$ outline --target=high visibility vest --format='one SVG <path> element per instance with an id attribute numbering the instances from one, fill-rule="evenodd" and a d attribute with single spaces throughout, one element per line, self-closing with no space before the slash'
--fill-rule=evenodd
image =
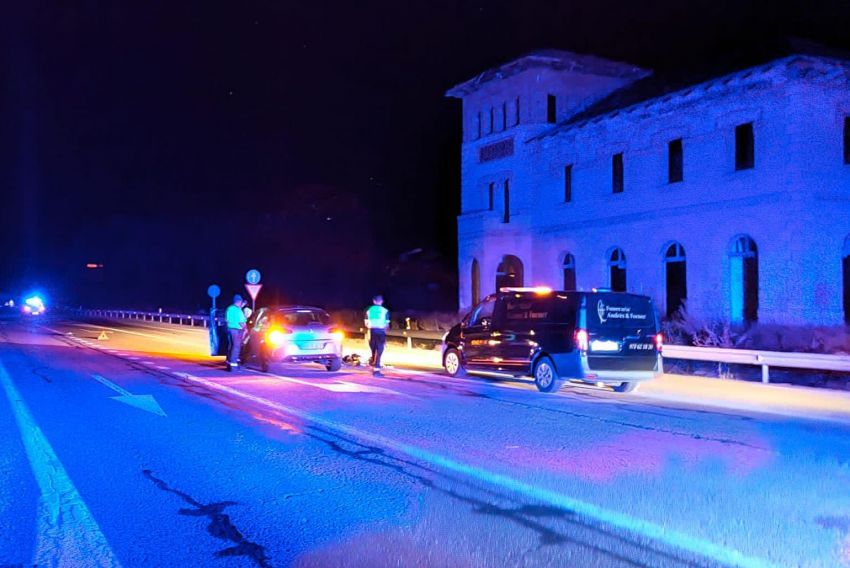
<path id="1" fill-rule="evenodd" d="M 242 310 L 237 305 L 231 305 L 226 309 L 225 315 L 228 329 L 242 329 L 243 324 L 246 322 L 246 318 Z"/>
<path id="2" fill-rule="evenodd" d="M 366 311 L 366 326 L 370 329 L 381 329 L 386 330 L 389 326 L 389 311 L 382 306 L 377 305 L 373 305 Z"/>

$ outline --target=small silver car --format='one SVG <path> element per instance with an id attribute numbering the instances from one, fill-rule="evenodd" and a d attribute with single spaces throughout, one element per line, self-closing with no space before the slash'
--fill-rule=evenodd
<path id="1" fill-rule="evenodd" d="M 288 363 L 311 362 L 323 364 L 328 371 L 337 371 L 341 368 L 342 346 L 344 335 L 342 330 L 332 324 L 330 315 L 320 308 L 308 306 L 275 306 L 259 308 L 253 316 L 247 329 L 243 351 L 243 358 L 246 364 L 256 366 L 263 372 L 268 371 L 270 363 Z"/>

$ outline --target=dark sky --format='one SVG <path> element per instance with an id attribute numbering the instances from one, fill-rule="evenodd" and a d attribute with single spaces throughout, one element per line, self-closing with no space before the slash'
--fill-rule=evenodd
<path id="1" fill-rule="evenodd" d="M 741 65 L 767 58 L 789 36 L 803 37 L 838 48 L 850 48 L 850 2 L 569 1 L 273 2 L 173 2 L 3 2 L 0 98 L 0 181 L 2 188 L 0 291 L 41 285 L 67 301 L 121 305 L 192 307 L 202 302 L 205 285 L 213 280 L 235 290 L 249 264 L 264 268 L 278 280 L 266 283 L 282 298 L 357 305 L 367 289 L 390 286 L 392 278 L 424 279 L 422 267 L 442 274 L 436 295 L 450 298 L 459 194 L 460 103 L 443 98 L 445 89 L 487 68 L 537 48 L 560 48 L 625 60 L 665 73 Z M 418 246 L 434 255 L 420 254 L 422 265 L 398 277 L 398 254 Z M 92 276 L 81 267 L 88 261 L 105 262 L 104 274 Z M 348 287 L 340 281 L 353 271 L 359 274 Z"/>

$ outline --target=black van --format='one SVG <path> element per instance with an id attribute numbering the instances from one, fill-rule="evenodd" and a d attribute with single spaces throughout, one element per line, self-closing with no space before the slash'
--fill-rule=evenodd
<path id="1" fill-rule="evenodd" d="M 662 372 L 661 350 L 662 344 L 658 316 L 651 299 L 645 296 L 604 290 L 582 291 L 553 291 L 546 288 L 502 288 L 498 293 L 488 296 L 445 335 L 443 342 L 443 365 L 450 376 L 458 376 L 469 370 L 505 372 L 520 376 L 532 375 L 540 392 L 556 392 L 566 379 L 611 386 L 616 392 L 632 392 L 639 382 L 654 378 Z"/>

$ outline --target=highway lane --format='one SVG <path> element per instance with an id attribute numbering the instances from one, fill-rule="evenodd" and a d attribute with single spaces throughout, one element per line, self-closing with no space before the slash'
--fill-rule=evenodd
<path id="1" fill-rule="evenodd" d="M 332 375 L 318 367 L 281 367 L 266 375 L 249 369 L 231 375 L 205 355 L 204 331 L 149 324 L 53 321 L 40 325 L 0 325 L 0 360 L 19 396 L 0 398 L 0 425 L 11 434 L 2 440 L 0 515 L 0 536 L 0 565 L 31 562 L 62 550 L 62 527 L 44 528 L 38 499 L 46 499 L 14 411 L 14 398 L 23 401 L 102 537 L 99 556 L 87 556 L 105 565 L 325 566 L 340 565 L 548 566 L 553 565 L 643 566 L 782 565 L 835 566 L 850 563 L 850 427 L 844 424 L 668 402 L 589 389 L 566 389 L 555 396 L 542 395 L 526 382 L 473 377 L 458 380 L 426 372 L 395 369 L 379 380 L 356 368 Z M 133 395 L 152 395 L 165 416 L 110 398 L 119 395 L 109 384 Z M 105 327 L 110 339 L 96 340 Z"/>

